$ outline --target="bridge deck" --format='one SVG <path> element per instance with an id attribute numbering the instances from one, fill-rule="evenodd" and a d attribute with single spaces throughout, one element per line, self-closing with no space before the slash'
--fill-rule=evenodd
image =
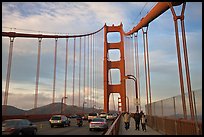
<path id="1" fill-rule="evenodd" d="M 142 129 L 140 124 L 140 128 L 139 132 L 138 130 L 135 130 L 135 122 L 133 118 L 130 118 L 130 127 L 127 131 L 124 127 L 125 127 L 124 121 L 123 123 L 123 118 L 121 118 L 119 130 L 119 135 L 162 135 L 162 134 L 154 130 L 148 126 L 147 126 L 146 130 L 147 128 L 146 132 L 142 130 Z"/>

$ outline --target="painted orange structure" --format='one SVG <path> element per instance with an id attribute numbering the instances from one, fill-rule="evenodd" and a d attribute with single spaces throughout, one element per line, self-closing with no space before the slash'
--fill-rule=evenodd
<path id="1" fill-rule="evenodd" d="M 123 27 L 122 23 L 118 26 L 113 26 L 115 25 L 109 26 L 108 27 L 105 23 L 104 30 L 104 112 L 109 112 L 109 99 L 110 93 L 118 93 L 120 94 L 121 102 L 121 107 L 122 111 L 126 111 L 126 86 L 124 77 L 125 75 L 125 68 L 124 49 L 124 42 L 123 35 L 124 35 L 123 31 Z M 110 85 L 108 79 L 109 81 L 109 76 L 108 74 L 110 70 L 111 69 L 119 69 L 120 71 L 120 84 Z M 108 51 L 111 49 L 118 49 L 120 52 L 120 61 L 109 61 L 107 55 L 108 57 Z M 121 41 L 117 43 L 108 43 L 107 38 L 107 34 L 110 32 L 119 32 Z"/>

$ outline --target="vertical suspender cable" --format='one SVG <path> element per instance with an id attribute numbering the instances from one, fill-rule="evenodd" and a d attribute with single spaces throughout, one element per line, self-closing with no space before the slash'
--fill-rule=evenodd
<path id="1" fill-rule="evenodd" d="M 73 68 L 73 88 L 72 101 L 72 106 L 74 106 L 74 95 L 75 81 L 75 55 L 76 57 L 75 53 L 76 47 L 75 48 L 76 44 L 76 38 L 74 38 L 74 58 L 73 63 L 74 61 Z"/>
<path id="2" fill-rule="evenodd" d="M 66 51 L 65 64 L 65 86 L 64 97 L 66 97 L 67 81 L 67 72 L 68 58 L 68 38 L 66 38 Z M 64 101 L 65 105 L 66 103 L 66 98 Z"/>
<path id="3" fill-rule="evenodd" d="M 93 35 L 93 104 L 95 107 L 95 80 L 94 82 L 95 78 L 94 80 L 95 74 L 94 76 L 95 70 L 94 69 L 95 65 L 95 61 L 94 58 L 95 60 L 94 55 L 95 57 L 94 50 L 94 45 L 95 47 L 94 42 L 94 33 Z"/>
<path id="4" fill-rule="evenodd" d="M 4 115 L 8 114 L 7 113 L 6 111 L 7 111 L 8 95 L 9 88 L 10 76 L 11 70 L 12 56 L 13 49 L 14 37 L 10 37 L 10 42 L 9 53 L 8 60 L 7 71 L 6 84 L 5 88 L 4 103 L 4 108 L 3 112 L 4 110 Z"/>
<path id="5" fill-rule="evenodd" d="M 182 99 L 183 111 L 184 119 L 187 119 L 187 117 L 186 104 L 185 97 L 184 87 L 183 78 L 182 66 L 181 59 L 180 46 L 179 37 L 178 28 L 178 24 L 177 20 L 178 18 L 175 13 L 175 12 L 172 7 L 171 5 L 170 7 L 171 11 L 172 11 L 174 22 L 175 29 L 176 41 L 177 56 L 178 62 L 178 67 L 179 73 L 180 83 L 181 95 Z"/>
<path id="6" fill-rule="evenodd" d="M 139 53 L 138 48 L 138 38 L 137 34 L 138 36 L 138 32 L 135 36 L 135 42 L 136 56 L 136 61 L 135 59 L 136 63 L 136 70 L 137 84 L 137 88 L 139 89 L 137 89 L 139 97 L 138 103 L 139 103 L 140 110 L 141 110 L 141 106 L 140 93 L 140 84 L 139 69 L 139 60 L 138 51 Z"/>
<path id="7" fill-rule="evenodd" d="M 79 102 L 78 106 L 80 107 L 80 87 L 81 73 L 81 36 L 80 39 L 80 51 L 79 64 Z"/>
<path id="8" fill-rule="evenodd" d="M 142 28 L 143 33 L 143 37 L 144 49 L 144 62 L 145 72 L 146 86 L 146 91 L 147 105 L 147 113 L 149 116 L 149 102 L 148 97 L 149 99 L 148 94 L 148 86 L 147 82 L 148 84 L 147 78 L 147 74 L 146 61 L 146 52 L 145 39 L 145 35 L 146 31 L 145 33 L 143 29 Z"/>
<path id="9" fill-rule="evenodd" d="M 59 39 L 55 38 L 55 48 L 54 61 L 54 73 L 53 86 L 53 97 L 52 101 L 53 105 L 52 110 L 54 111 L 52 111 L 54 114 L 55 110 L 54 112 L 55 107 L 55 103 L 54 105 L 55 99 L 55 88 L 56 74 L 56 69 L 57 55 L 57 40 Z"/>
<path id="10" fill-rule="evenodd" d="M 136 44 L 135 40 L 135 36 L 133 33 L 132 37 L 133 35 L 133 40 L 134 40 L 132 44 L 133 48 L 132 52 L 133 50 L 133 73 L 135 77 L 136 75 L 136 83 L 137 81 L 137 68 L 136 55 L 136 49 L 135 42 Z M 135 84 L 135 90 L 136 92 L 137 91 L 136 93 L 135 91 L 135 97 L 137 96 L 137 94 L 138 90 Z M 135 108 L 137 111 L 137 98 L 136 98 L 135 99 Z M 134 97 L 133 100 L 134 102 Z"/>
<path id="11" fill-rule="evenodd" d="M 84 100 L 83 104 L 85 102 L 86 90 L 86 84 L 85 86 L 86 82 L 86 58 L 85 60 L 86 56 L 86 37 L 84 37 Z"/>
<path id="12" fill-rule="evenodd" d="M 88 71 L 87 74 L 88 78 L 87 76 L 87 84 L 88 82 L 87 87 L 87 95 L 88 97 L 87 106 L 89 106 L 90 97 L 89 94 L 89 34 L 88 37 L 88 58 L 87 71 Z"/>
<path id="13" fill-rule="evenodd" d="M 40 58 L 41 48 L 41 44 L 42 38 L 39 38 L 38 41 L 38 51 L 37 66 L 36 78 L 36 82 L 35 97 L 34 108 L 37 108 L 37 104 L 38 94 L 39 78 L 40 63 Z"/>
<path id="14" fill-rule="evenodd" d="M 92 36 L 91 34 L 90 48 L 90 106 L 93 106 L 92 101 Z"/>
<path id="15" fill-rule="evenodd" d="M 188 54 L 186 44 L 186 37 L 185 33 L 184 18 L 184 12 L 186 3 L 184 2 L 183 4 L 181 16 L 181 24 L 182 34 L 183 46 L 184 56 L 185 64 L 186 72 L 187 86 L 188 90 L 189 102 L 191 115 L 191 119 L 194 120 L 195 120 L 194 112 L 193 101 L 191 86 L 190 75 L 188 61 Z"/>
<path id="16" fill-rule="evenodd" d="M 147 60 L 147 64 L 148 78 L 148 84 L 149 92 L 150 106 L 150 116 L 152 113 L 152 107 L 151 104 L 152 106 L 151 101 L 151 92 L 150 79 L 150 73 L 149 64 L 149 60 L 148 47 L 148 43 L 147 30 L 146 31 L 146 50 Z M 148 30 L 148 25 L 147 28 Z"/>

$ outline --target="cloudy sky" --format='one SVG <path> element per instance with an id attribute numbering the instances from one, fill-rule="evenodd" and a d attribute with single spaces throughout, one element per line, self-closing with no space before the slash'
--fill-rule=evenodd
<path id="1" fill-rule="evenodd" d="M 111 25 L 113 24 L 118 25 L 122 22 L 124 31 L 126 32 L 139 22 L 141 18 L 145 16 L 156 3 L 152 2 L 73 2 L 59 3 L 48 2 L 8 3 L 4 2 L 2 5 L 2 27 L 3 31 L 11 31 L 31 33 L 67 34 L 81 34 L 93 32 L 101 28 L 104 24 Z M 173 18 L 170 10 L 168 10 L 149 24 L 148 33 L 149 54 L 152 97 L 152 102 L 181 94 L 180 89 L 177 62 L 177 56 Z M 38 41 L 35 39 L 30 39 L 16 38 L 14 44 L 11 76 L 10 83 L 8 104 L 13 105 L 20 108 L 27 109 L 33 108 L 34 101 L 35 83 L 37 55 L 37 47 Z M 186 4 L 185 15 L 185 25 L 191 81 L 192 90 L 197 90 L 202 89 L 202 4 L 198 2 L 190 2 Z M 52 98 L 53 66 L 54 40 L 43 40 L 42 46 L 38 106 L 41 106 L 52 102 Z M 97 107 L 103 108 L 103 87 L 99 83 L 103 84 L 102 76 L 103 64 L 103 30 L 95 36 L 98 47 L 96 46 L 98 61 L 95 69 L 98 73 L 96 82 L 99 86 L 96 86 L 97 94 Z M 65 46 L 59 46 L 57 55 L 63 55 L 57 57 L 57 68 L 56 97 L 55 101 L 60 103 L 64 90 L 64 78 Z M 140 93 L 143 109 L 146 102 L 144 64 L 142 31 L 138 31 L 138 37 L 140 64 Z M 2 37 L 2 104 L 4 99 L 5 86 L 9 44 L 9 38 Z M 73 45 L 69 50 L 69 60 L 70 60 L 68 76 L 68 89 L 67 94 L 71 97 L 72 89 L 72 77 Z M 133 102 L 134 90 L 127 91 L 127 95 L 131 98 L 131 105 Z M 183 69 L 185 92 L 187 92 L 184 65 L 183 61 Z M 65 40 L 58 39 L 59 45 L 65 45 Z M 180 14 L 181 6 L 175 7 L 177 14 Z M 115 58 L 116 55 L 110 53 L 111 58 Z M 71 99 L 69 99 L 67 104 L 71 104 Z M 74 40 L 69 40 L 71 45 Z M 117 102 L 117 97 L 114 98 L 115 102 Z M 182 51 L 182 60 L 184 61 Z M 113 71 L 113 80 L 115 75 Z M 179 22 L 179 30 L 180 28 L 180 20 Z M 134 84 L 130 82 L 126 84 Z M 76 85 L 76 90 L 79 88 Z M 133 109 L 133 104 L 130 108 Z M 110 103 L 112 101 L 110 96 Z M 77 94 L 75 98 L 77 100 Z"/>

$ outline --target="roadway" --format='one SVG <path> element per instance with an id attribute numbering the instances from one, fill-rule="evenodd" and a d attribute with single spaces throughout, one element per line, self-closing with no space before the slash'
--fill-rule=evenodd
<path id="1" fill-rule="evenodd" d="M 76 120 L 77 119 L 73 118 L 71 119 L 71 123 L 69 127 L 68 126 L 66 127 L 57 127 L 51 128 L 49 124 L 49 121 L 35 122 L 33 123 L 37 125 L 38 129 L 37 135 L 101 135 L 105 132 L 101 130 L 99 130 L 89 131 L 89 122 L 86 120 L 83 121 L 83 125 L 82 127 L 78 127 L 77 123 L 76 125 Z M 112 122 L 108 122 L 108 127 L 110 127 Z"/>

